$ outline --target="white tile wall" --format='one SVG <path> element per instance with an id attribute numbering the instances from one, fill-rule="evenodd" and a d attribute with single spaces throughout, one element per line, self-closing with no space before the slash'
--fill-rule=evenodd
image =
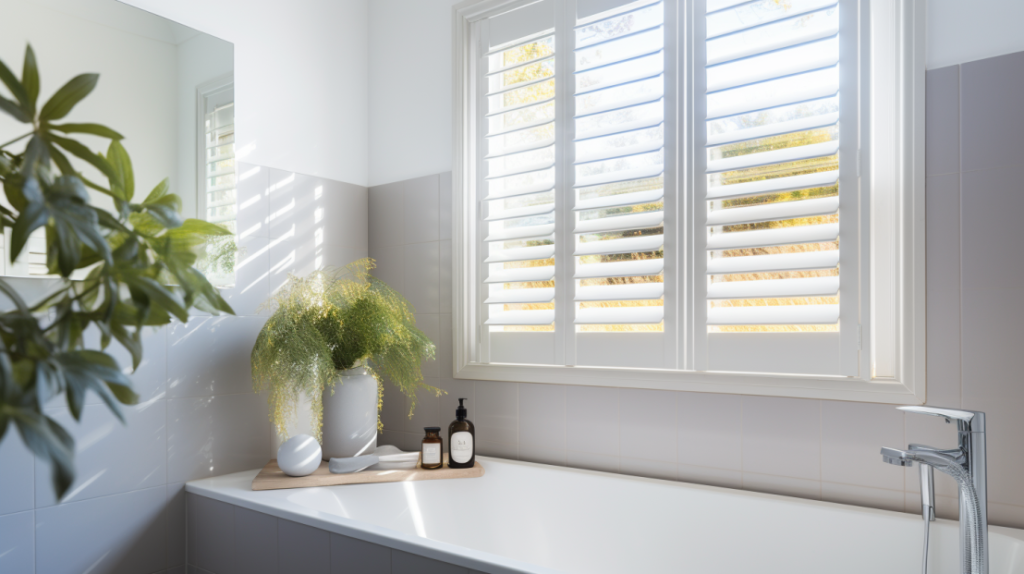
<path id="1" fill-rule="evenodd" d="M 541 463 L 566 465 L 566 388 L 555 385 L 523 384 L 519 388 L 519 458 Z"/>
<path id="2" fill-rule="evenodd" d="M 48 465 L 35 461 L 13 428 L 0 443 L 0 573 L 31 574 L 77 572 L 139 574 L 185 574 L 187 546 L 185 481 L 262 466 L 271 452 L 271 434 L 265 398 L 253 393 L 249 365 L 251 347 L 268 314 L 257 309 L 289 271 L 305 271 L 315 264 L 340 265 L 368 255 L 368 194 L 365 188 L 240 163 L 239 222 L 241 254 L 235 286 L 221 291 L 236 311 L 236 316 L 195 316 L 187 322 L 144 333 L 144 361 L 131 376 L 141 397 L 141 404 L 124 409 L 128 426 L 123 426 L 94 395 L 88 397 L 81 422 L 74 422 L 61 397 L 47 405 L 47 413 L 67 427 L 76 440 L 78 477 L 63 502 L 57 505 L 52 489 Z M 130 357 L 115 344 L 107 349 L 130 372 Z M 98 342 L 98 335 L 89 331 L 86 335 L 90 344 Z M 272 185 L 292 178 L 288 184 L 272 190 Z M 435 333 L 439 331 L 439 315 L 434 315 Z M 256 565 L 238 572 L 259 572 Z M 271 221 L 270 205 L 279 208 Z M 302 233 L 291 234 L 293 222 Z"/>
<path id="3" fill-rule="evenodd" d="M 678 460 L 681 464 L 700 467 L 737 471 L 741 470 L 742 436 L 742 397 L 734 395 L 722 395 L 699 393 L 677 393 L 677 430 Z M 699 472 L 693 471 L 699 476 Z"/>
<path id="4" fill-rule="evenodd" d="M 436 288 L 439 319 L 439 386 L 471 397 L 469 418 L 477 424 L 480 453 L 600 470 L 652 476 L 913 512 L 919 509 L 918 469 L 902 470 L 880 462 L 878 447 L 919 442 L 943 447 L 955 445 L 955 430 L 933 418 L 906 416 L 886 405 L 706 394 L 453 380 L 451 376 L 451 177 L 447 173 L 370 188 L 370 254 L 379 260 L 380 276 L 426 307 L 417 312 L 433 314 Z M 1024 528 L 1024 451 L 1017 445 L 1024 434 L 1024 390 L 1017 363 L 1020 325 L 1024 323 L 1024 264 L 1019 252 L 1024 236 L 1019 220 L 1024 211 L 1022 149 L 1016 135 L 1024 113 L 1011 95 L 1023 89 L 1024 52 L 927 72 L 927 234 L 928 404 L 982 410 L 988 412 L 990 517 L 993 523 Z M 439 235 L 424 230 L 409 235 L 400 223 L 402 214 L 423 210 L 434 224 L 434 177 L 438 179 Z M 955 485 L 942 475 L 936 477 L 941 516 L 956 516 Z M 418 447 L 422 429 L 407 426 L 387 431 L 381 440 Z M 439 420 L 443 427 L 453 418 L 455 401 L 447 395 L 440 399 Z M 401 401 L 385 401 L 385 421 L 392 410 L 405 407 Z M 429 269 L 437 245 L 439 270 Z M 553 431 L 548 436 L 537 430 L 546 424 Z"/>
<path id="5" fill-rule="evenodd" d="M 743 415 L 743 454 L 742 467 L 744 472 L 817 481 L 821 476 L 821 401 L 764 397 L 745 396 L 742 403 Z"/>
<path id="6" fill-rule="evenodd" d="M 35 530 L 36 574 L 65 574 L 71 572 L 108 572 L 122 574 L 156 572 L 166 567 L 166 487 L 158 487 L 42 508 L 35 510 Z"/>
<path id="7" fill-rule="evenodd" d="M 0 464 L 4 470 L 0 474 L 0 516 L 34 509 L 34 460 L 31 452 L 21 439 L 15 428 L 8 428 L 4 438 L 0 443 Z"/>
<path id="8" fill-rule="evenodd" d="M 166 410 L 162 401 L 154 399 L 147 402 L 124 408 L 125 424 L 121 423 L 105 405 L 87 405 L 83 411 L 81 421 L 76 424 L 69 410 L 63 408 L 51 410 L 48 415 L 70 431 L 75 441 L 76 478 L 62 502 L 74 502 L 92 498 L 165 485 L 167 475 Z M 52 487 L 50 466 L 36 460 L 35 483 L 35 505 L 37 509 L 58 504 Z"/>
<path id="9" fill-rule="evenodd" d="M 0 515 L 0 572 L 16 573 L 21 572 L 34 572 L 35 565 L 34 522 L 34 513 L 30 511 Z"/>

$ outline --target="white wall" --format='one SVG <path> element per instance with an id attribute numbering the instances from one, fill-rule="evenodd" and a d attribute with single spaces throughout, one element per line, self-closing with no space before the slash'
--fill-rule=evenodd
<path id="1" fill-rule="evenodd" d="M 370 71 L 369 80 L 370 154 L 369 175 L 370 185 L 378 185 L 451 170 L 451 7 L 460 0 L 372 0 L 370 7 Z"/>
<path id="2" fill-rule="evenodd" d="M 368 147 L 368 23 L 369 0 L 288 0 L 255 0 L 244 2 L 229 0 L 125 0 L 131 4 L 234 43 L 238 133 L 240 159 L 249 163 L 361 185 L 367 185 Z"/>
<path id="3" fill-rule="evenodd" d="M 451 8 L 458 0 L 373 0 L 370 9 L 370 185 L 379 185 L 451 170 Z M 1019 32 L 1020 22 L 1024 21 L 1024 0 L 922 0 L 928 4 L 928 41 L 927 68 L 932 69 L 1024 50 L 1024 35 Z"/>
<path id="4" fill-rule="evenodd" d="M 176 119 L 171 111 L 176 107 L 175 45 L 105 26 L 32 2 L 20 0 L 0 0 L 0 58 L 20 76 L 26 43 L 31 42 L 36 55 L 41 77 L 40 105 L 70 79 L 80 73 L 95 72 L 101 75 L 95 91 L 73 110 L 65 122 L 92 122 L 106 125 L 125 135 L 124 143 L 133 160 L 139 193 L 144 193 L 166 177 L 174 175 L 176 168 Z M 0 113 L 0 143 L 26 132 L 25 126 Z M 106 141 L 92 136 L 75 136 L 94 149 L 105 149 Z M 73 158 L 78 167 L 97 180 L 101 180 L 98 172 Z M 93 194 L 99 205 L 111 205 L 105 196 Z M 119 10 L 109 16 L 115 18 L 121 16 Z M 121 10 L 134 11 L 122 6 Z"/>
<path id="5" fill-rule="evenodd" d="M 933 69 L 1016 52 L 1024 50 L 1024 35 L 1020 30 L 1020 24 L 1024 19 L 1024 3 L 1019 0 L 928 0 L 928 41 L 927 68 Z"/>

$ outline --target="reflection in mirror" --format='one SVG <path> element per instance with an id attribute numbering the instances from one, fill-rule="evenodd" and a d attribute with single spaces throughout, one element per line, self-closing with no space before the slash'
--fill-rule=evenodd
<path id="1" fill-rule="evenodd" d="M 198 266 L 217 287 L 234 285 L 236 199 L 233 44 L 114 0 L 0 0 L 0 59 L 13 67 L 21 62 L 27 43 L 33 46 L 41 74 L 40 101 L 45 101 L 61 86 L 76 75 L 93 71 L 101 76 L 95 91 L 62 122 L 88 121 L 110 126 L 126 137 L 122 142 L 133 159 L 138 193 L 146 193 L 165 178 L 170 178 L 171 190 L 183 199 L 183 216 L 200 218 L 221 225 L 233 233 L 210 242 Z M 0 275 L 44 278 L 47 274 L 45 231 L 36 232 L 15 262 L 8 257 L 11 231 L 8 227 L 0 238 L 3 248 Z M 24 126 L 0 113 L 0 147 L 23 134 Z M 102 175 L 87 163 L 71 158 L 74 167 L 90 180 L 102 182 Z M 107 142 L 99 137 L 82 134 L 79 139 L 94 151 L 104 151 Z M 90 189 L 92 204 L 113 210 L 112 199 Z M 4 148 L 20 152 L 23 140 Z M 7 207 L 7 199 L 0 193 L 0 203 Z"/>

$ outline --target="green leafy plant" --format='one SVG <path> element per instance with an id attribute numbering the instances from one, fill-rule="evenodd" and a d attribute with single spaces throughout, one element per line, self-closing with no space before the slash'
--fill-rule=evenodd
<path id="1" fill-rule="evenodd" d="M 170 192 L 168 180 L 161 181 L 141 202 L 136 202 L 133 167 L 119 132 L 93 123 L 59 123 L 97 86 L 98 74 L 75 76 L 39 108 L 40 77 L 31 45 L 26 49 L 21 80 L 0 60 L 0 80 L 14 99 L 0 95 L 0 110 L 26 126 L 25 134 L 0 145 L 0 179 L 9 207 L 0 207 L 2 226 L 11 228 L 10 261 L 17 259 L 33 231 L 45 228 L 47 265 L 55 283 L 39 301 L 27 303 L 8 282 L 0 278 L 0 294 L 7 300 L 0 316 L 0 442 L 10 427 L 15 427 L 35 456 L 50 463 L 56 492 L 62 497 L 74 479 L 74 442 L 69 433 L 43 411 L 43 406 L 63 392 L 72 416 L 79 421 L 87 392 L 95 392 L 123 423 L 120 404 L 134 404 L 139 399 L 117 361 L 104 351 L 113 340 L 129 351 L 135 369 L 143 358 L 142 329 L 164 325 L 175 319 L 186 322 L 193 307 L 214 313 L 233 313 L 229 305 L 193 265 L 209 238 L 227 233 L 216 225 L 179 216 L 181 199 Z M 95 152 L 71 136 L 77 134 L 95 135 L 110 141 L 105 154 Z M 103 174 L 106 184 L 91 181 L 77 171 L 69 156 L 85 162 Z M 88 188 L 113 199 L 114 213 L 93 205 Z M 100 332 L 100 349 L 87 349 L 82 334 L 91 327 Z M 82 280 L 70 280 L 75 271 L 85 276 Z M 21 142 L 20 152 L 10 149 Z"/>
<path id="2" fill-rule="evenodd" d="M 384 379 L 391 381 L 410 399 L 410 417 L 415 407 L 417 389 L 425 389 L 439 395 L 444 392 L 422 382 L 421 361 L 434 358 L 435 346 L 415 325 L 414 310 L 406 299 L 370 273 L 375 266 L 373 259 L 361 259 L 339 270 L 317 271 L 305 278 L 290 276 L 288 282 L 263 307 L 276 309 L 260 333 L 251 354 L 252 374 L 256 393 L 267 389 L 272 421 L 280 434 L 287 435 L 286 424 L 295 412 L 300 396 L 304 394 L 311 399 L 313 428 L 319 441 L 322 427 L 322 397 L 325 390 L 333 390 L 339 372 L 363 365 L 378 379 L 378 410 L 381 405 Z"/>

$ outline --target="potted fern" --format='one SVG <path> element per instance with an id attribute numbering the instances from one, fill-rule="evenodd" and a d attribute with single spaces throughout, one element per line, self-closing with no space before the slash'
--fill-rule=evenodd
<path id="1" fill-rule="evenodd" d="M 426 389 L 439 395 L 443 392 L 422 382 L 421 361 L 434 357 L 435 346 L 415 325 L 414 311 L 406 299 L 370 273 L 375 266 L 373 259 L 361 259 L 339 270 L 317 271 L 305 278 L 293 276 L 264 306 L 275 310 L 259 334 L 251 355 L 252 373 L 255 392 L 268 391 L 271 420 L 280 436 L 287 437 L 287 423 L 295 414 L 303 396 L 309 397 L 313 430 L 322 447 L 324 460 L 369 453 L 375 451 L 384 379 L 388 380 L 410 398 L 410 417 L 415 407 L 417 389 Z"/>

